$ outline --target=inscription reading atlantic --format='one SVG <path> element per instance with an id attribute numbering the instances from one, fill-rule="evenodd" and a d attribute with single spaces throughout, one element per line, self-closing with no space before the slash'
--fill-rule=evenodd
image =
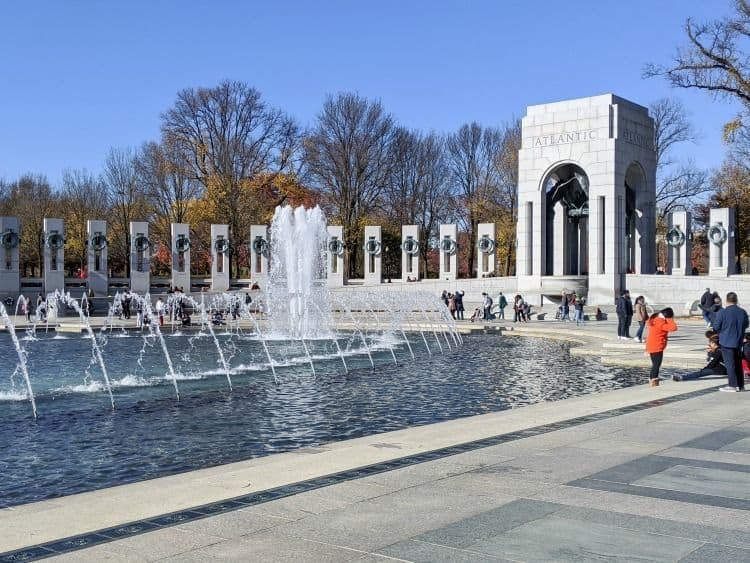
<path id="1" fill-rule="evenodd" d="M 533 147 L 539 147 L 548 146 L 593 140 L 597 138 L 597 130 L 587 130 L 585 131 L 575 131 L 536 137 L 533 141 Z"/>

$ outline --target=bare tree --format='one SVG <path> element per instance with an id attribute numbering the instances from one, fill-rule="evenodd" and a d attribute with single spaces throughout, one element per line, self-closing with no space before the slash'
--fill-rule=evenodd
<path id="1" fill-rule="evenodd" d="M 60 212 L 57 198 L 46 178 L 40 175 L 24 175 L 16 182 L 10 185 L 8 196 L 8 208 L 21 220 L 21 263 L 20 267 L 23 276 L 41 276 L 43 270 L 44 248 L 44 232 L 43 221 L 45 217 L 51 217 Z"/>
<path id="2" fill-rule="evenodd" d="M 383 202 L 383 207 L 387 217 L 397 225 L 412 224 L 419 225 L 422 232 L 421 243 L 421 256 L 425 278 L 429 275 L 427 258 L 430 245 L 438 236 L 438 225 L 447 217 L 449 194 L 448 173 L 444 152 L 445 140 L 435 133 L 425 134 L 400 128 L 396 132 L 392 149 L 392 173 Z"/>
<path id="3" fill-rule="evenodd" d="M 391 149 L 395 135 L 394 119 L 385 112 L 380 102 L 368 100 L 352 93 L 343 93 L 326 99 L 322 112 L 318 115 L 316 126 L 304 143 L 306 164 L 311 178 L 319 187 L 325 196 L 332 219 L 343 225 L 346 240 L 349 277 L 354 277 L 359 249 L 357 242 L 362 220 L 375 208 L 391 177 Z"/>
<path id="4" fill-rule="evenodd" d="M 673 87 L 696 89 L 708 92 L 715 97 L 739 101 L 744 107 L 746 114 L 750 107 L 750 57 L 741 49 L 750 37 L 750 4 L 745 0 L 735 0 L 733 17 L 704 23 L 698 23 L 689 18 L 686 22 L 685 27 L 688 43 L 686 47 L 678 49 L 671 63 L 667 65 L 650 64 L 646 66 L 644 73 L 646 77 L 657 76 L 664 77 Z M 725 127 L 725 132 L 729 138 L 735 129 L 742 127 L 742 119 L 738 118 Z"/>
<path id="5" fill-rule="evenodd" d="M 230 252 L 234 275 L 239 267 L 237 248 L 249 242 L 249 226 L 253 222 L 251 201 L 256 193 L 248 186 L 261 175 L 269 182 L 273 181 L 275 173 L 291 170 L 297 162 L 300 134 L 294 120 L 266 104 L 257 90 L 241 82 L 226 81 L 214 88 L 185 89 L 179 92 L 175 104 L 162 115 L 163 142 L 185 157 L 185 163 L 191 177 L 201 183 L 205 191 L 205 199 L 215 217 L 230 225 Z"/>
<path id="6" fill-rule="evenodd" d="M 707 172 L 699 169 L 690 161 L 680 161 L 674 157 L 674 150 L 678 145 L 689 142 L 695 142 L 698 136 L 681 101 L 674 98 L 662 98 L 649 105 L 649 112 L 654 121 L 654 147 L 656 155 L 657 182 L 656 191 L 656 204 L 660 218 L 664 218 L 669 213 L 679 207 L 689 207 L 696 203 L 696 200 L 711 190 Z"/>
<path id="7" fill-rule="evenodd" d="M 110 266 L 114 270 L 119 267 L 129 278 L 130 274 L 130 244 L 129 223 L 133 221 L 150 219 L 150 215 L 145 192 L 137 181 L 135 152 L 130 149 L 113 149 L 109 151 L 104 164 L 103 178 L 107 192 L 107 196 L 111 211 L 112 233 L 109 249 Z"/>
<path id="8" fill-rule="evenodd" d="M 154 223 L 154 230 L 159 239 L 165 242 L 169 240 L 171 235 L 170 227 L 171 223 L 186 223 L 191 208 L 202 193 L 201 184 L 193 178 L 185 166 L 185 158 L 167 144 L 150 142 L 144 144 L 138 154 L 135 162 L 137 178 L 155 212 Z"/>
<path id="9" fill-rule="evenodd" d="M 60 194 L 60 206 L 65 220 L 66 230 L 66 262 L 73 263 L 82 270 L 86 269 L 87 253 L 87 237 L 86 222 L 90 219 L 102 219 L 107 217 L 109 209 L 106 191 L 103 181 L 85 170 L 65 170 L 63 174 L 62 187 Z"/>
<path id="10" fill-rule="evenodd" d="M 447 138 L 447 159 L 452 182 L 458 196 L 460 206 L 462 223 L 469 236 L 470 244 L 468 260 L 469 276 L 474 269 L 476 235 L 478 223 L 484 221 L 494 221 L 499 190 L 502 179 L 497 165 L 503 150 L 503 132 L 496 128 L 484 128 L 479 124 L 475 122 L 462 126 L 458 131 Z"/>

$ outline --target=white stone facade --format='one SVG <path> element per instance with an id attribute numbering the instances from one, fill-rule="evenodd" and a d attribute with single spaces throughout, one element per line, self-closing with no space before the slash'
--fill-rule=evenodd
<path id="1" fill-rule="evenodd" d="M 476 277 L 479 279 L 495 275 L 496 238 L 495 223 L 479 223 L 477 227 L 477 247 L 476 258 L 477 262 Z"/>
<path id="2" fill-rule="evenodd" d="M 623 285 L 626 272 L 651 273 L 655 271 L 654 241 L 655 227 L 655 157 L 653 149 L 653 123 L 646 108 L 610 94 L 528 107 L 522 122 L 522 147 L 519 153 L 518 219 L 517 228 L 517 271 L 519 287 L 530 293 L 544 294 L 543 278 L 557 274 L 587 276 L 589 303 L 610 304 Z M 547 210 L 547 202 L 567 185 L 579 185 L 587 192 L 587 210 L 568 205 Z M 565 211 L 565 220 L 555 217 Z"/>
<path id="3" fill-rule="evenodd" d="M 368 285 L 380 284 L 382 280 L 382 257 L 383 253 L 382 244 L 382 231 L 380 226 L 365 226 L 363 252 L 364 250 L 364 283 Z"/>
<path id="4" fill-rule="evenodd" d="M 719 209 L 710 209 L 708 233 L 709 257 L 709 274 L 715 276 L 725 276 L 736 273 L 735 248 L 735 210 L 731 208 L 721 208 Z"/>
<path id="5" fill-rule="evenodd" d="M 692 271 L 692 243 L 691 214 L 686 211 L 677 211 L 669 214 L 667 218 L 667 265 L 666 274 L 675 275 L 691 275 Z"/>
<path id="6" fill-rule="evenodd" d="M 0 252 L 2 252 L 2 261 L 0 264 L 0 293 L 15 293 L 20 292 L 20 220 L 16 217 L 0 217 L 0 236 L 3 237 Z"/>
<path id="7" fill-rule="evenodd" d="M 221 292 L 228 291 L 230 283 L 230 265 L 229 226 L 220 224 L 211 224 L 211 252 L 212 256 L 211 275 L 211 289 L 215 292 Z"/>
<path id="8" fill-rule="evenodd" d="M 87 220 L 87 284 L 89 292 L 98 297 L 108 295 L 109 286 L 108 267 L 108 254 L 107 225 L 106 221 L 100 220 Z"/>
<path id="9" fill-rule="evenodd" d="M 401 256 L 402 270 L 402 281 L 418 281 L 420 278 L 420 249 L 419 226 L 415 225 L 402 225 Z"/>
<path id="10" fill-rule="evenodd" d="M 151 244 L 149 237 L 149 224 L 146 222 L 131 222 L 129 227 L 130 231 L 131 250 L 130 255 L 130 290 L 139 294 L 144 294 L 150 292 L 150 266 Z"/>
<path id="11" fill-rule="evenodd" d="M 49 218 L 44 218 L 43 222 L 44 236 L 44 288 L 46 293 L 50 293 L 57 290 L 61 291 L 65 291 L 64 248 L 65 237 L 64 227 L 64 223 L 62 219 Z"/>
<path id="12" fill-rule="evenodd" d="M 251 225 L 250 235 L 251 237 L 251 265 L 250 269 L 252 282 L 257 282 L 262 289 L 264 289 L 269 275 L 269 258 L 268 235 L 268 227 L 265 225 Z"/>
<path id="13" fill-rule="evenodd" d="M 185 292 L 189 292 L 191 287 L 191 273 L 190 230 L 190 225 L 182 223 L 171 223 L 171 283 L 172 287 L 183 288 Z"/>
<path id="14" fill-rule="evenodd" d="M 345 263 L 344 258 L 346 250 L 343 234 L 343 226 L 327 226 L 328 237 L 326 266 L 327 272 L 327 285 L 330 287 L 342 287 L 345 283 L 345 271 L 344 273 Z"/>
<path id="15" fill-rule="evenodd" d="M 441 224 L 439 228 L 439 276 L 440 280 L 449 281 L 455 281 L 457 278 L 457 263 L 458 249 L 457 228 L 456 224 Z"/>

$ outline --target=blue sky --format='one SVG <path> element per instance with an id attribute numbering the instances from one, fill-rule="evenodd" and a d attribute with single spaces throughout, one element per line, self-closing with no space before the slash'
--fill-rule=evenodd
<path id="1" fill-rule="evenodd" d="M 684 44 L 683 24 L 688 15 L 702 21 L 730 13 L 730 0 L 686 0 L 609 2 L 605 0 L 531 1 L 308 1 L 266 2 L 168 0 L 160 1 L 41 1 L 5 2 L 0 23 L 0 177 L 10 180 L 25 172 L 46 174 L 53 183 L 58 183 L 65 168 L 85 168 L 98 173 L 109 147 L 139 146 L 142 142 L 159 138 L 159 115 L 173 103 L 178 89 L 214 85 L 224 79 L 242 80 L 258 88 L 268 102 L 296 116 L 303 125 L 311 125 L 327 93 L 350 91 L 381 100 L 403 125 L 446 133 L 471 120 L 493 126 L 523 115 L 526 105 L 611 92 L 645 105 L 662 96 L 682 98 L 702 136 L 698 144 L 685 146 L 681 153 L 703 167 L 716 167 L 722 160 L 721 126 L 738 108 L 698 92 L 670 89 L 663 80 L 640 78 L 645 62 L 667 62 L 679 44 Z"/>

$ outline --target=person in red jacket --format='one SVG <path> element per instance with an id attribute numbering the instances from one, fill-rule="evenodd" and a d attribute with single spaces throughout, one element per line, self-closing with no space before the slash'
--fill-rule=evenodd
<path id="1" fill-rule="evenodd" d="M 677 326 L 674 320 L 674 313 L 672 309 L 668 307 L 652 315 L 647 322 L 648 332 L 646 343 L 646 354 L 650 355 L 652 365 L 650 373 L 650 386 L 659 386 L 659 372 L 663 357 L 664 351 L 667 345 L 669 333 L 677 330 Z"/>

